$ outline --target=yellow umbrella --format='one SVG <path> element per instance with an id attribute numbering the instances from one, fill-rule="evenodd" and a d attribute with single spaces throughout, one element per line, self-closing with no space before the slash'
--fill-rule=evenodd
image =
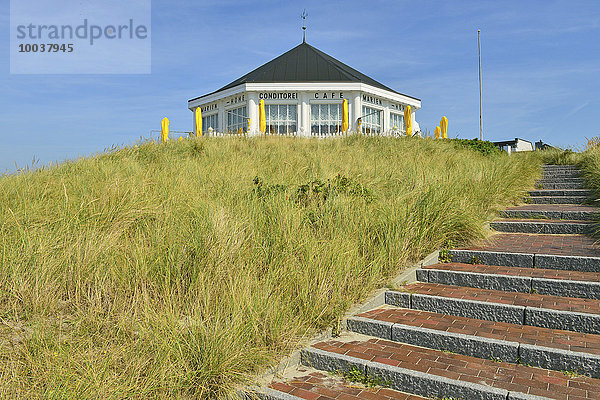
<path id="1" fill-rule="evenodd" d="M 266 125 L 265 106 L 264 101 L 262 98 L 259 103 L 259 129 L 261 133 L 265 133 L 266 129 Z"/>
<path id="2" fill-rule="evenodd" d="M 195 131 L 196 137 L 201 137 L 203 133 L 202 118 L 201 108 L 197 107 L 195 111 L 195 119 L 196 127 Z"/>
<path id="3" fill-rule="evenodd" d="M 341 125 L 342 132 L 346 133 L 348 129 L 349 126 L 348 121 L 349 121 L 348 114 L 348 104 L 347 99 L 344 99 L 342 105 L 342 127 Z"/>
<path id="4" fill-rule="evenodd" d="M 165 117 L 161 122 L 161 139 L 162 143 L 164 143 L 168 140 L 169 130 L 169 122 L 168 118 Z"/>
<path id="5" fill-rule="evenodd" d="M 404 111 L 404 116 L 406 135 L 408 136 L 412 136 L 412 124 L 411 107 L 407 105 Z"/>
<path id="6" fill-rule="evenodd" d="M 447 120 L 446 116 L 443 116 L 440 123 L 441 130 L 442 136 L 443 139 L 447 139 L 447 134 L 448 118 Z"/>
<path id="7" fill-rule="evenodd" d="M 435 132 L 435 139 L 440 139 L 440 134 L 441 130 L 440 126 L 437 126 L 435 129 L 434 134 Z"/>

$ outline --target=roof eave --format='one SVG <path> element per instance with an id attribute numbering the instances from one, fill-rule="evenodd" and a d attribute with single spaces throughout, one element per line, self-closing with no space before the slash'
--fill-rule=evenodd
<path id="1" fill-rule="evenodd" d="M 192 109 L 200 104 L 209 103 L 231 95 L 247 91 L 274 90 L 296 90 L 300 91 L 309 90 L 329 90 L 326 85 L 343 86 L 347 88 L 337 87 L 333 90 L 348 90 L 365 92 L 394 101 L 410 105 L 417 109 L 421 108 L 421 99 L 394 91 L 385 89 L 365 83 L 359 82 L 328 82 L 316 81 L 314 82 L 261 82 L 243 83 L 234 87 L 223 90 L 219 90 L 188 100 L 188 108 Z M 277 86 L 285 85 L 285 87 L 277 87 Z M 268 87 L 272 85 L 276 87 Z"/>

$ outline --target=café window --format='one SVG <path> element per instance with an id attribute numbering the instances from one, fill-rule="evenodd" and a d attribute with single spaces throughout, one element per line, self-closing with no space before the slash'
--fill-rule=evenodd
<path id="1" fill-rule="evenodd" d="M 341 133 L 342 111 L 341 113 L 342 104 L 313 104 L 311 107 L 311 132 L 313 135 L 322 136 L 337 134 Z"/>
<path id="2" fill-rule="evenodd" d="M 203 132 L 208 132 L 209 128 L 212 128 L 213 131 L 218 131 L 218 114 L 212 114 L 214 115 L 207 116 L 203 116 L 202 119 L 202 128 Z"/>
<path id="3" fill-rule="evenodd" d="M 265 104 L 266 126 L 266 132 L 272 134 L 278 134 L 283 135 L 292 134 L 296 134 L 297 130 L 297 104 Z"/>
<path id="4" fill-rule="evenodd" d="M 390 126 L 391 130 L 395 131 L 404 132 L 405 128 L 404 127 L 404 116 L 400 114 L 392 113 L 390 113 Z"/>
<path id="5" fill-rule="evenodd" d="M 227 113 L 227 129 L 229 133 L 238 133 L 241 127 L 242 132 L 246 133 L 248 128 L 247 121 L 247 110 L 245 106 L 234 109 L 228 110 Z"/>
<path id="6" fill-rule="evenodd" d="M 370 107 L 362 106 L 362 124 L 361 128 L 363 134 L 381 134 L 381 118 L 382 110 L 375 109 Z"/>

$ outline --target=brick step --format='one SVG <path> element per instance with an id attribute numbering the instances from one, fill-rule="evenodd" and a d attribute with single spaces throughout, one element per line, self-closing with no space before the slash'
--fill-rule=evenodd
<path id="1" fill-rule="evenodd" d="M 596 334 L 600 334 L 600 300 L 575 298 L 528 293 L 508 292 L 484 289 L 429 283 L 417 283 L 404 286 L 402 291 L 386 291 L 385 300 L 386 304 L 404 308 L 443 313 L 453 315 L 515 324 L 526 325 Z"/>
<path id="2" fill-rule="evenodd" d="M 600 210 L 595 207 L 579 205 L 541 204 L 530 204 L 528 205 L 507 208 L 499 212 L 499 217 L 510 218 L 517 218 L 528 219 L 537 218 L 575 220 L 593 220 L 600 219 Z"/>
<path id="3" fill-rule="evenodd" d="M 591 237 L 583 235 L 556 235 L 513 233 L 498 233 L 479 245 L 472 246 L 467 249 L 455 249 L 448 251 L 453 262 L 473 264 L 472 263 L 530 268 L 556 269 L 577 271 L 600 272 L 600 248 Z"/>
<path id="4" fill-rule="evenodd" d="M 573 271 L 600 272 L 600 257 L 569 256 L 565 255 L 543 254 L 516 253 L 501 251 L 493 251 L 462 249 L 449 250 L 451 261 L 459 263 L 495 265 L 514 267 L 554 269 Z"/>
<path id="5" fill-rule="evenodd" d="M 536 188 L 543 189 L 584 189 L 586 185 L 582 182 L 549 182 L 545 183 L 541 182 L 536 182 Z"/>
<path id="6" fill-rule="evenodd" d="M 364 339 L 347 342 L 341 340 L 321 342 L 301 352 L 301 363 L 326 371 L 338 371 L 357 369 L 367 377 L 378 378 L 388 382 L 392 389 L 434 398 L 475 399 L 504 400 L 521 399 L 539 400 L 546 399 L 600 399 L 600 380 L 584 376 L 568 376 L 561 372 L 526 366 L 480 359 L 381 339 Z"/>
<path id="7" fill-rule="evenodd" d="M 530 196 L 524 199 L 525 203 L 536 204 L 583 204 L 591 200 L 586 196 Z"/>
<path id="8" fill-rule="evenodd" d="M 533 197 L 548 196 L 560 196 L 577 197 L 588 196 L 592 193 L 587 189 L 543 189 L 541 190 L 533 190 L 529 191 L 529 195 Z"/>
<path id="9" fill-rule="evenodd" d="M 490 222 L 490 227 L 495 230 L 501 232 L 524 233 L 559 234 L 584 234 L 593 232 L 594 222 L 581 220 L 551 220 L 529 219 L 503 219 Z"/>
<path id="10" fill-rule="evenodd" d="M 453 263 L 446 264 L 435 264 L 417 270 L 417 279 L 421 282 L 470 287 L 493 290 L 527 293 L 577 298 L 584 298 L 600 300 L 600 275 L 596 273 L 545 269 L 524 268 Z"/>
<path id="11" fill-rule="evenodd" d="M 560 371 L 575 371 L 596 378 L 600 378 L 600 335 L 585 334 L 567 331 L 488 321 L 417 310 L 394 308 L 384 306 L 358 315 L 347 320 L 347 326 L 349 331 L 393 341 L 485 359 L 501 360 L 505 362 L 526 364 L 542 368 Z"/>
<path id="12" fill-rule="evenodd" d="M 426 398 L 396 391 L 388 388 L 378 387 L 366 387 L 362 385 L 348 381 L 338 375 L 326 374 L 311 369 L 312 371 L 302 373 L 301 371 L 291 379 L 283 382 L 273 382 L 266 388 L 261 388 L 255 392 L 261 399 L 268 400 L 296 400 L 300 399 L 311 400 L 356 400 L 360 399 L 377 400 L 426 400 Z"/>

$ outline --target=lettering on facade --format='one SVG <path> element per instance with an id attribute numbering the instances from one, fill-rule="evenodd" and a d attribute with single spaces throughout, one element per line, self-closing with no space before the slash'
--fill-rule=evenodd
<path id="1" fill-rule="evenodd" d="M 260 99 L 269 100 L 295 100 L 299 97 L 297 92 L 266 92 L 264 93 L 259 93 L 259 97 Z"/>
<path id="2" fill-rule="evenodd" d="M 238 96 L 232 97 L 228 99 L 227 100 L 225 104 L 227 105 L 231 105 L 245 101 L 245 95 L 240 95 Z"/>
<path id="3" fill-rule="evenodd" d="M 363 94 L 362 97 L 363 102 L 372 103 L 370 104 L 378 105 L 382 105 L 382 102 L 379 98 Z"/>
<path id="4" fill-rule="evenodd" d="M 314 94 L 314 98 L 317 99 L 343 99 L 344 97 L 343 92 L 338 92 L 340 93 L 334 92 L 324 92 L 318 93 L 320 92 L 315 92 Z"/>
<path id="5" fill-rule="evenodd" d="M 399 111 L 403 111 L 404 107 L 400 104 L 394 103 L 390 103 L 390 108 Z"/>
<path id="6" fill-rule="evenodd" d="M 217 103 L 213 103 L 213 104 L 206 105 L 201 107 L 201 112 L 205 113 L 206 112 L 210 111 L 215 110 L 218 108 L 218 104 Z"/>

